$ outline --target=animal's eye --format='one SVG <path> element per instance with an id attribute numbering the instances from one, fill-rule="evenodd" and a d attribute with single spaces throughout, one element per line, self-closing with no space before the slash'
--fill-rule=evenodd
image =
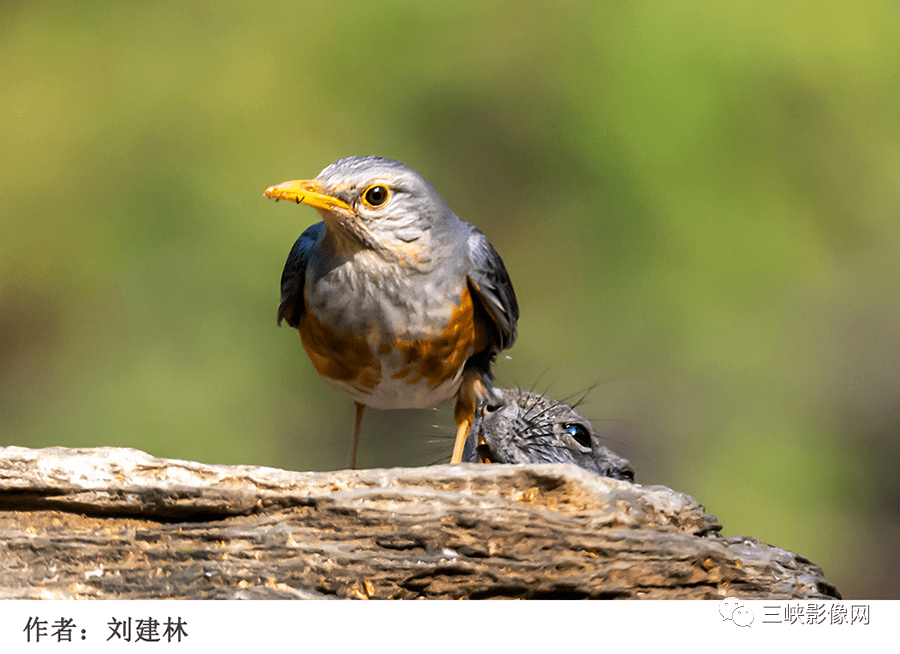
<path id="1" fill-rule="evenodd" d="M 363 196 L 364 201 L 372 208 L 383 206 L 389 197 L 389 191 L 385 186 L 378 184 L 369 187 L 365 192 Z"/>
<path id="2" fill-rule="evenodd" d="M 589 430 L 583 425 L 576 423 L 571 423 L 564 425 L 564 430 L 578 443 L 584 447 L 591 448 L 591 436 Z"/>

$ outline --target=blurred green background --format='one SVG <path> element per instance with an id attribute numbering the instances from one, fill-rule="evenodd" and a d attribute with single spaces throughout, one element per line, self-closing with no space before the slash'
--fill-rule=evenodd
<path id="1" fill-rule="evenodd" d="M 402 160 L 423 173 L 458 215 L 482 228 L 506 262 L 521 304 L 520 340 L 495 366 L 499 385 L 534 387 L 560 399 L 589 389 L 581 409 L 635 467 L 641 484 L 663 484 L 693 495 L 724 523 L 724 533 L 750 535 L 810 557 L 847 598 L 900 598 L 898 480 L 900 469 L 900 13 L 896 2 L 787 3 L 607 2 L 0 3 L 0 118 L 2 443 L 29 446 L 130 446 L 164 457 L 318 470 L 343 467 L 353 418 L 352 402 L 317 377 L 294 331 L 274 326 L 281 269 L 294 239 L 319 216 L 313 209 L 264 199 L 266 185 L 312 176 L 341 156 L 378 154 Z M 453 416 L 446 405 L 434 411 L 366 412 L 360 449 L 362 467 L 425 465 L 450 458 Z"/>

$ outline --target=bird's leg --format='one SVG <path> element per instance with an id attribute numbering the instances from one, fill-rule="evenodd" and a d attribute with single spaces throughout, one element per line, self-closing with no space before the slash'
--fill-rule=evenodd
<path id="1" fill-rule="evenodd" d="M 358 402 L 355 402 L 356 411 L 354 431 L 353 431 L 350 449 L 349 464 L 349 469 L 356 469 L 356 453 L 358 444 L 364 405 Z"/>
<path id="2" fill-rule="evenodd" d="M 452 456 L 450 462 L 452 464 L 461 463 L 465 441 L 472 423 L 471 419 L 466 418 L 459 422 Z"/>
<path id="3" fill-rule="evenodd" d="M 473 425 L 476 407 L 481 399 L 487 397 L 489 392 L 485 385 L 482 373 L 474 368 L 466 368 L 463 373 L 463 379 L 458 392 L 453 415 L 457 425 L 457 432 L 452 456 L 450 462 L 452 464 L 461 463 L 464 447 L 469 431 Z"/>

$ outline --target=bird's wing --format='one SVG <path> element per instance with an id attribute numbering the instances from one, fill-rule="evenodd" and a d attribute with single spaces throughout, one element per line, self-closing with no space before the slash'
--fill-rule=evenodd
<path id="1" fill-rule="evenodd" d="M 321 233 L 325 227 L 324 222 L 319 222 L 306 229 L 296 241 L 289 254 L 282 274 L 281 285 L 281 296 L 277 316 L 279 326 L 284 319 L 292 327 L 296 328 L 305 309 L 304 298 L 305 275 L 311 252 Z"/>
<path id="2" fill-rule="evenodd" d="M 508 274 L 501 258 L 480 231 L 473 227 L 472 232 L 468 239 L 469 258 L 472 265 L 468 278 L 471 291 L 479 300 L 491 320 L 496 331 L 496 351 L 511 347 L 517 336 L 517 322 L 519 315 L 517 300 Z"/>

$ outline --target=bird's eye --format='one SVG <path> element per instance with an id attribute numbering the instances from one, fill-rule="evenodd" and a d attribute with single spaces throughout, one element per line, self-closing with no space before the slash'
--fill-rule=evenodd
<path id="1" fill-rule="evenodd" d="M 387 200 L 389 196 L 389 191 L 385 186 L 378 184 L 369 187 L 364 193 L 363 198 L 366 204 L 374 208 L 382 206 Z"/>
<path id="2" fill-rule="evenodd" d="M 576 423 L 570 423 L 565 425 L 564 426 L 564 430 L 578 443 L 582 446 L 587 448 L 591 448 L 591 436 L 589 430 L 583 425 Z"/>

